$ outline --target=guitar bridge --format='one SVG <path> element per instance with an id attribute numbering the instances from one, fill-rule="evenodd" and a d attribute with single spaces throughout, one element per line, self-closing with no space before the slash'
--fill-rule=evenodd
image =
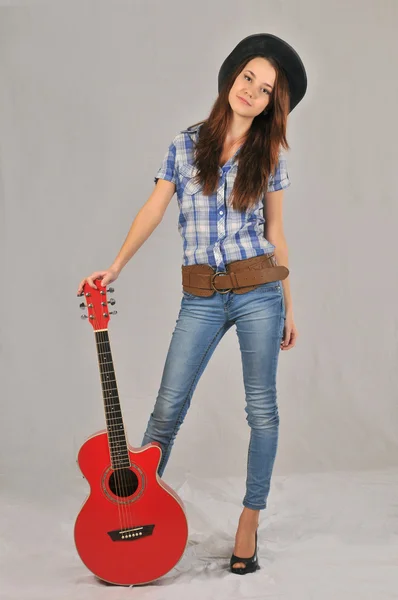
<path id="1" fill-rule="evenodd" d="M 135 540 L 152 535 L 154 525 L 139 526 L 109 531 L 108 534 L 113 541 L 131 541 Z"/>

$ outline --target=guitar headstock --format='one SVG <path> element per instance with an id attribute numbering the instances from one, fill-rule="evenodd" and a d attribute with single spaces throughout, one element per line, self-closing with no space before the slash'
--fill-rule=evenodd
<path id="1" fill-rule="evenodd" d="M 107 291 L 111 293 L 114 292 L 114 288 L 110 287 L 106 291 L 106 287 L 101 285 L 101 279 L 95 279 L 94 282 L 97 287 L 97 289 L 92 288 L 88 283 L 84 283 L 82 296 L 83 295 L 85 299 L 85 303 L 80 303 L 80 308 L 83 309 L 87 308 L 88 313 L 81 316 L 82 319 L 88 319 L 92 324 L 95 331 L 107 329 L 108 323 L 111 314 L 117 314 L 117 311 L 109 312 L 108 303 L 112 305 L 116 303 L 113 298 L 107 299 Z"/>

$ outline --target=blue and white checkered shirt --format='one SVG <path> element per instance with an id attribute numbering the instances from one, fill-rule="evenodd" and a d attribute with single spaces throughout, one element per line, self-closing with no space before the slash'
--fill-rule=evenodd
<path id="1" fill-rule="evenodd" d="M 220 271 L 225 271 L 226 264 L 236 260 L 240 260 L 273 252 L 276 247 L 264 238 L 263 194 L 255 206 L 243 212 L 234 209 L 226 203 L 233 187 L 237 171 L 236 157 L 240 149 L 219 170 L 219 184 L 216 192 L 208 196 L 204 195 L 200 184 L 194 183 L 193 178 L 198 172 L 194 164 L 194 146 L 201 124 L 181 131 L 173 140 L 154 179 L 156 184 L 158 177 L 175 183 L 178 203 L 180 211 L 178 229 L 183 240 L 182 265 L 208 264 Z M 290 185 L 285 158 L 280 151 L 279 163 L 274 176 L 270 175 L 267 191 L 274 191 L 286 188 Z"/>

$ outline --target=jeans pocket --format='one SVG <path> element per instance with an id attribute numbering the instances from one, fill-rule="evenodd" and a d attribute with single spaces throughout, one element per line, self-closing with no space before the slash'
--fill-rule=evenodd
<path id="1" fill-rule="evenodd" d="M 273 281 L 258 285 L 255 289 L 248 293 L 260 293 L 258 294 L 265 293 L 276 292 L 281 293 L 282 291 L 281 283 L 278 279 L 278 281 Z"/>
<path id="2" fill-rule="evenodd" d="M 182 291 L 182 295 L 183 299 L 190 300 L 194 299 L 198 296 L 196 296 L 187 292 L 183 290 Z"/>
<path id="3" fill-rule="evenodd" d="M 283 287 L 281 279 L 276 281 L 268 282 L 264 284 L 260 284 L 257 288 L 248 293 L 257 294 L 255 293 L 262 294 L 266 294 L 275 293 L 280 296 L 281 302 L 281 316 L 284 321 L 286 318 L 286 311 L 284 295 Z"/>

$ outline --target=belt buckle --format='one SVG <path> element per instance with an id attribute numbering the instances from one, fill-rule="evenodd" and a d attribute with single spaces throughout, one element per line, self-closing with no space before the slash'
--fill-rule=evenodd
<path id="1" fill-rule="evenodd" d="M 217 276 L 221 274 L 227 275 L 228 273 L 225 271 L 218 271 L 214 273 L 211 278 L 211 286 L 214 290 L 215 291 L 221 294 L 225 294 L 231 291 L 233 289 L 231 288 L 224 290 L 226 291 L 221 291 L 219 290 L 214 287 L 214 281 Z"/>

